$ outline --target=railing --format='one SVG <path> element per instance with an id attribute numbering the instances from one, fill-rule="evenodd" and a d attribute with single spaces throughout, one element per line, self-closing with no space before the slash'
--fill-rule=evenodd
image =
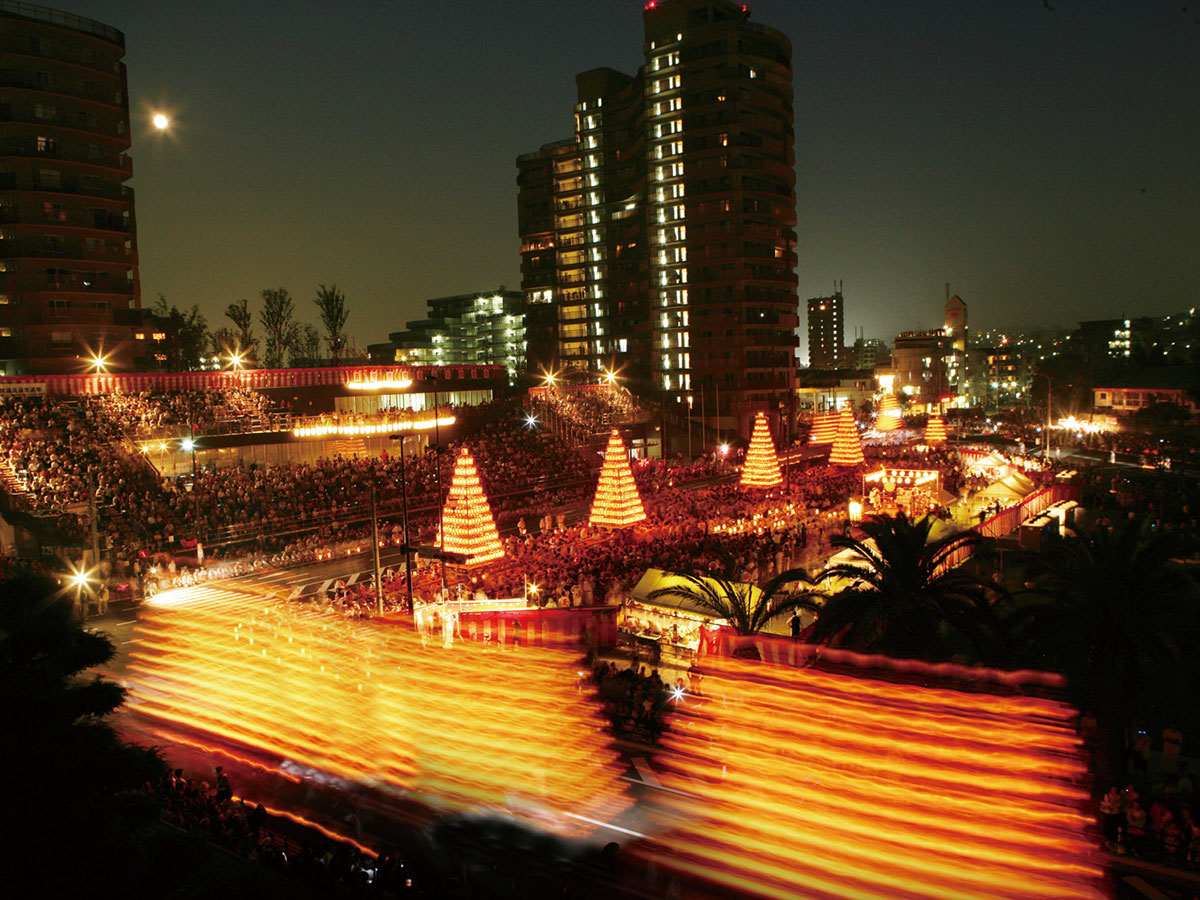
<path id="1" fill-rule="evenodd" d="M 0 13 L 52 24 L 83 33 L 98 36 L 122 47 L 126 46 L 123 32 L 98 21 L 34 4 L 9 0 L 0 0 Z"/>

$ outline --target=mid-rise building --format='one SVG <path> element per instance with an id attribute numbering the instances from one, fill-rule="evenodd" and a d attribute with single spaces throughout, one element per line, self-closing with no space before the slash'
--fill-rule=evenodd
<path id="1" fill-rule="evenodd" d="M 517 159 L 523 288 L 528 306 L 530 370 L 572 368 L 595 373 L 617 370 L 630 386 L 682 408 L 689 402 L 716 424 L 748 434 L 755 410 L 776 412 L 794 381 L 797 312 L 791 46 L 783 33 L 749 21 L 748 7 L 728 0 L 652 0 L 644 6 L 644 63 L 633 76 L 602 68 L 578 75 L 574 139 L 550 144 Z"/>
<path id="2" fill-rule="evenodd" d="M 850 349 L 850 367 L 859 370 L 873 370 L 890 362 L 890 354 L 887 344 L 881 340 L 874 338 L 857 337 Z"/>
<path id="3" fill-rule="evenodd" d="M 964 395 L 968 392 L 967 323 L 967 304 L 957 294 L 950 296 L 948 283 L 946 287 L 947 298 L 944 308 L 944 330 L 948 338 L 948 345 L 944 363 L 948 390 L 958 395 Z"/>
<path id="4" fill-rule="evenodd" d="M 914 402 L 927 405 L 950 402 L 950 391 L 945 360 L 951 349 L 950 337 L 943 328 L 938 330 L 901 332 L 895 339 L 892 352 L 893 391 L 911 398 Z"/>
<path id="5" fill-rule="evenodd" d="M 827 297 L 808 298 L 807 305 L 809 369 L 836 369 L 844 365 L 844 322 L 843 295 L 839 285 L 835 285 L 835 292 Z"/>
<path id="6" fill-rule="evenodd" d="M 524 292 L 507 290 L 502 287 L 498 290 L 427 299 L 429 318 L 408 322 L 406 330 L 389 334 L 389 342 L 369 345 L 368 353 L 372 362 L 397 363 L 413 365 L 501 365 L 505 367 L 513 384 L 523 379 L 526 355 L 524 315 Z"/>
<path id="7" fill-rule="evenodd" d="M 126 185 L 132 174 L 123 33 L 99 22 L 29 3 L 0 3 L 0 369 L 5 374 L 85 371 L 90 362 L 101 357 L 111 369 L 129 368 L 138 350 L 140 303 L 133 191 Z"/>

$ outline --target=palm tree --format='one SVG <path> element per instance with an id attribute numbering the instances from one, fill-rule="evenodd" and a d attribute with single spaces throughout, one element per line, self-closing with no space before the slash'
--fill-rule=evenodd
<path id="1" fill-rule="evenodd" d="M 874 516 L 861 524 L 865 539 L 836 534 L 831 542 L 834 547 L 851 550 L 855 559 L 827 567 L 823 577 L 847 581 L 849 585 L 833 594 L 818 610 L 818 619 L 809 637 L 809 641 L 864 652 L 937 661 L 960 658 L 973 663 L 991 658 L 999 643 L 989 600 L 1001 590 L 992 583 L 951 565 L 957 553 L 982 541 L 978 534 L 968 530 L 930 541 L 935 519 L 928 516 L 916 521 L 900 516 Z"/>
<path id="2" fill-rule="evenodd" d="M 799 583 L 808 586 L 813 583 L 804 569 L 790 569 L 773 578 L 760 590 L 757 586 L 734 580 L 731 565 L 727 564 L 723 575 L 679 574 L 680 583 L 654 590 L 647 597 L 652 600 L 668 596 L 682 598 L 716 618 L 726 620 L 740 637 L 732 655 L 739 658 L 762 659 L 753 638 L 772 621 L 789 612 L 812 609 L 816 592 L 807 590 L 787 595 L 782 594 L 783 585 Z"/>
<path id="3" fill-rule="evenodd" d="M 1196 626 L 1200 603 L 1200 589 L 1184 567 L 1172 560 L 1182 547 L 1172 534 L 1152 531 L 1146 522 L 1126 520 L 1113 527 L 1076 527 L 1075 534 L 1053 545 L 1034 561 L 1040 587 L 1006 619 L 1020 663 L 1059 672 L 1066 676 L 1070 697 L 1081 708 L 1094 709 L 1098 727 L 1097 786 L 1114 783 L 1124 775 L 1123 728 L 1142 713 L 1166 720 L 1190 699 L 1186 695 L 1196 682 L 1196 661 L 1200 656 L 1200 627 Z"/>

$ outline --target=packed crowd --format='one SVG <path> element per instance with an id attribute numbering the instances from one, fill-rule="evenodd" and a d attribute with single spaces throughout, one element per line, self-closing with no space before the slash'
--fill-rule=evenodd
<path id="1" fill-rule="evenodd" d="M 618 668 L 614 662 L 598 660 L 592 669 L 592 678 L 598 689 L 599 698 L 615 732 L 625 738 L 640 738 L 651 744 L 655 744 L 666 726 L 666 718 L 673 703 L 681 702 L 687 690 L 682 676 L 672 686 L 664 682 L 656 668 L 647 673 L 645 666 L 634 661 L 627 668 Z"/>
<path id="2" fill-rule="evenodd" d="M 269 814 L 260 803 L 252 807 L 243 799 L 235 799 L 228 779 L 221 767 L 216 767 L 213 783 L 185 777 L 182 769 L 174 769 L 160 784 L 148 786 L 148 791 L 163 804 L 163 821 L 194 834 L 237 855 L 276 870 L 318 892 L 332 896 L 427 897 L 453 897 L 462 883 L 454 876 L 441 876 L 434 868 L 422 868 L 416 878 L 414 868 L 398 850 L 373 856 L 348 843 L 331 840 L 308 828 L 296 835 L 298 828 Z M 291 835 L 282 833 L 285 826 Z"/>
<path id="3" fill-rule="evenodd" d="M 1178 867 L 1197 868 L 1200 864 L 1200 824 L 1193 780 L 1186 770 L 1181 774 L 1168 776 L 1167 783 L 1159 794 L 1145 800 L 1132 782 L 1123 789 L 1113 785 L 1101 800 L 1100 807 L 1105 843 L 1109 851 L 1145 858 Z"/>
<path id="4" fill-rule="evenodd" d="M 296 533 L 367 516 L 371 483 L 379 486 L 379 507 L 382 514 L 398 514 L 402 505 L 399 457 L 386 454 L 375 460 L 335 457 L 304 463 L 203 468 L 196 479 L 161 479 L 148 463 L 132 452 L 121 427 L 126 418 L 142 422 L 154 400 L 144 396 L 121 396 L 67 400 L 51 397 L 0 398 L 0 471 L 7 492 L 34 514 L 59 517 L 65 512 L 82 513 L 92 492 L 88 480 L 94 481 L 101 534 L 109 537 L 118 554 L 130 559 L 135 549 L 179 549 L 184 538 L 253 539 L 282 530 L 290 535 L 275 547 L 294 541 Z M 428 523 L 441 488 L 448 488 L 458 448 L 465 444 L 470 448 L 498 519 L 510 521 L 544 507 L 578 504 L 593 486 L 598 463 L 536 429 L 527 429 L 514 411 L 481 426 L 462 443 L 452 442 L 440 454 L 432 450 L 405 459 L 409 506 Z M 167 404 L 155 423 L 206 410 L 210 417 L 241 402 L 237 398 L 200 405 L 190 395 L 204 392 L 179 392 L 183 397 Z M 78 539 L 87 533 L 86 519 L 74 514 L 64 519 L 67 535 Z M 119 502 L 121 515 L 104 514 L 105 508 Z"/>
<path id="5" fill-rule="evenodd" d="M 90 484 L 95 481 L 98 505 L 110 503 L 136 485 L 148 482 L 148 472 L 133 461 L 122 441 L 123 436 L 118 421 L 98 413 L 94 405 L 66 403 L 49 397 L 0 397 L 0 460 L 6 491 L 29 510 L 44 515 L 59 515 L 71 507 L 87 503 L 92 492 Z"/>
<path id="6" fill-rule="evenodd" d="M 182 433 L 202 434 L 214 430 L 222 423 L 235 423 L 239 425 L 264 425 L 275 410 L 269 399 L 258 391 L 238 386 L 233 386 L 220 390 L 181 390 L 117 394 L 85 398 L 81 401 L 101 415 L 120 422 L 133 437 L 139 439 L 175 437 Z"/>

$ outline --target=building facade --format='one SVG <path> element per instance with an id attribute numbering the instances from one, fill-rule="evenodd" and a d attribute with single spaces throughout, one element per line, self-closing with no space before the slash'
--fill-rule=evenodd
<path id="1" fill-rule="evenodd" d="M 644 63 L 633 76 L 603 68 L 578 75 L 575 136 L 518 158 L 518 210 L 531 371 L 573 368 L 596 373 L 616 371 L 634 388 L 681 407 L 688 402 L 722 425 L 747 431 L 755 410 L 774 411 L 794 382 L 797 312 L 791 47 L 784 34 L 750 21 L 746 6 L 725 0 L 651 0 L 644 7 Z"/>
<path id="2" fill-rule="evenodd" d="M 28 3 L 0 2 L 0 366 L 6 374 L 80 371 L 100 357 L 116 368 L 129 368 L 137 350 L 137 327 L 141 319 L 133 191 L 126 184 L 132 174 L 123 33 L 102 23 Z"/>
<path id="3" fill-rule="evenodd" d="M 502 287 L 497 290 L 427 299 L 429 318 L 408 322 L 406 330 L 389 334 L 389 342 L 369 345 L 368 352 L 372 362 L 423 365 L 461 366 L 466 365 L 496 365 L 505 367 L 512 385 L 524 378 L 526 353 L 524 317 L 525 297 L 524 292 L 507 290 Z"/>
<path id="4" fill-rule="evenodd" d="M 946 358 L 952 351 L 950 336 L 942 329 L 936 330 L 903 332 L 896 336 L 893 347 L 891 365 L 894 376 L 894 392 L 908 397 L 914 402 L 929 406 L 951 401 L 950 387 L 947 375 Z"/>
<path id="5" fill-rule="evenodd" d="M 809 369 L 836 369 L 845 366 L 843 294 L 839 288 L 829 297 L 808 298 L 807 306 Z"/>

